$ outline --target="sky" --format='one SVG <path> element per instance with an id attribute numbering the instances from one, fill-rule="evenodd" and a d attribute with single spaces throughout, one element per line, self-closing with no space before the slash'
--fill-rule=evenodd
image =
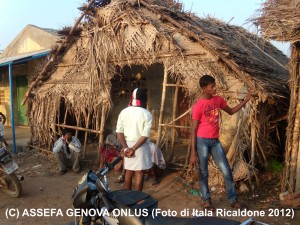
<path id="1" fill-rule="evenodd" d="M 77 8 L 87 1 L 83 0 L 12 0 L 0 0 L 1 13 L 0 26 L 0 50 L 4 50 L 7 46 L 22 30 L 27 24 L 32 24 L 39 27 L 45 28 L 60 29 L 66 26 L 72 26 L 81 13 Z M 179 2 L 183 2 L 185 11 L 190 11 L 201 17 L 211 16 L 233 25 L 239 25 L 252 32 L 256 29 L 251 23 L 247 23 L 247 19 L 254 15 L 256 10 L 260 8 L 263 0 L 182 0 Z M 271 42 L 286 55 L 290 55 L 289 43 Z"/>

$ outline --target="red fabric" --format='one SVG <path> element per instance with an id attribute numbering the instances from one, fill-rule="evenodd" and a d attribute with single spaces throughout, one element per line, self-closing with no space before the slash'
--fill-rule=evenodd
<path id="1" fill-rule="evenodd" d="M 117 157 L 119 154 L 118 149 L 116 147 L 112 146 L 110 146 L 104 145 L 103 147 L 99 149 L 101 157 L 107 162 L 109 163 L 112 162 L 113 158 Z"/>
<path id="2" fill-rule="evenodd" d="M 210 100 L 200 98 L 195 104 L 193 107 L 192 114 L 192 118 L 193 120 L 197 120 L 199 121 L 199 125 L 197 131 L 197 137 L 208 138 L 218 138 L 219 136 L 219 119 L 220 109 L 224 109 L 227 105 L 225 100 L 222 97 L 218 96 L 213 96 Z"/>

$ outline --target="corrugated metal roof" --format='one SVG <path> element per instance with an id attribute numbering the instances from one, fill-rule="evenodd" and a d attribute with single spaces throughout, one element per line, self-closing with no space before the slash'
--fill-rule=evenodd
<path id="1" fill-rule="evenodd" d="M 0 66 L 5 66 L 9 64 L 13 63 L 13 64 L 22 62 L 30 60 L 41 57 L 48 55 L 50 51 L 50 49 L 46 49 L 48 50 L 37 51 L 24 54 L 12 57 L 11 57 L 0 59 Z"/>

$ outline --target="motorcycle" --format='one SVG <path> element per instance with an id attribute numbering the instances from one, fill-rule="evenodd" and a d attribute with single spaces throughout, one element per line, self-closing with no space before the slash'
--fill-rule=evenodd
<path id="1" fill-rule="evenodd" d="M 20 181 L 24 178 L 18 178 L 15 173 L 15 171 L 19 168 L 18 165 L 13 159 L 10 153 L 5 147 L 1 147 L 0 150 L 0 188 L 3 192 L 9 196 L 17 198 L 18 197 L 22 194 L 22 187 Z"/>
<path id="2" fill-rule="evenodd" d="M 241 222 L 229 219 L 208 216 L 190 218 L 184 217 L 176 217 L 163 215 L 159 213 L 159 209 L 157 207 L 158 201 L 146 193 L 139 191 L 124 190 L 110 191 L 108 181 L 106 174 L 123 158 L 119 156 L 110 164 L 108 164 L 98 172 L 89 171 L 80 179 L 73 192 L 72 197 L 74 210 L 75 220 L 64 225 L 97 225 L 99 224 L 106 225 L 166 225 L 170 224 L 193 225 L 209 224 L 214 225 L 220 224 L 225 225 L 242 225 L 267 224 L 256 221 L 252 218 L 249 219 L 241 223 Z"/>

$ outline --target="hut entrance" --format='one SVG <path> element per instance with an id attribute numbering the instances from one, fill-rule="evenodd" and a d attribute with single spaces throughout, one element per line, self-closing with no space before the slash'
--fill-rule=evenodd
<path id="1" fill-rule="evenodd" d="M 131 96 L 132 91 L 136 88 L 143 88 L 147 91 L 148 99 L 148 109 L 152 114 L 152 129 L 151 138 L 153 142 L 156 142 L 167 155 L 167 159 L 172 160 L 174 148 L 175 139 L 182 143 L 185 140 L 189 140 L 190 133 L 189 108 L 190 108 L 188 99 L 186 96 L 184 87 L 181 83 L 180 79 L 176 80 L 166 73 L 166 68 L 161 64 L 157 63 L 147 67 L 141 66 L 142 65 L 127 66 L 119 70 L 112 80 L 111 97 L 112 95 L 113 106 L 108 123 L 108 132 L 112 132 L 116 129 L 116 125 L 119 113 L 123 109 L 127 106 Z"/>
<path id="2" fill-rule="evenodd" d="M 132 91 L 136 88 L 142 88 L 146 90 L 148 98 L 148 110 L 153 114 L 153 120 L 152 127 L 154 131 L 158 126 L 158 119 L 162 89 L 163 73 L 163 65 L 158 63 L 145 67 L 140 65 L 126 66 L 122 69 L 118 69 L 117 73 L 112 80 L 111 96 L 113 103 L 113 108 L 108 122 L 110 131 L 115 130 L 118 116 L 122 109 L 123 109 L 127 106 L 130 99 Z"/>

